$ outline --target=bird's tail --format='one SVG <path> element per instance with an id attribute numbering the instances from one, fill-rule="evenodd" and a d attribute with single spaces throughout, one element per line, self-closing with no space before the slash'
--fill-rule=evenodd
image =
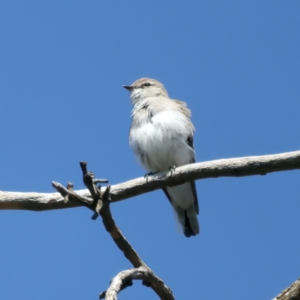
<path id="1" fill-rule="evenodd" d="M 173 207 L 178 220 L 181 226 L 186 237 L 190 237 L 199 234 L 200 230 L 197 216 L 199 212 L 199 209 L 197 195 L 195 184 L 195 182 L 188 182 L 181 185 L 170 187 L 165 188 L 164 191 L 169 200 Z"/>
<path id="2" fill-rule="evenodd" d="M 179 222 L 182 227 L 184 235 L 187 237 L 195 236 L 195 235 L 199 234 L 200 230 L 199 224 L 196 211 L 194 207 L 192 205 L 190 208 L 186 209 L 182 209 L 182 208 L 175 205 L 173 205 L 177 218 Z"/>

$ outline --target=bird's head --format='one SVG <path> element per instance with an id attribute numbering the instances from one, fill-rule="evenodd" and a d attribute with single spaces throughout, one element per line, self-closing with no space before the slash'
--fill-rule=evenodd
<path id="1" fill-rule="evenodd" d="M 125 85 L 123 87 L 130 91 L 130 97 L 132 101 L 133 105 L 147 98 L 163 96 L 164 97 L 168 97 L 168 96 L 167 92 L 162 83 L 157 80 L 148 78 L 143 78 L 136 80 L 134 83 L 129 86 Z"/>

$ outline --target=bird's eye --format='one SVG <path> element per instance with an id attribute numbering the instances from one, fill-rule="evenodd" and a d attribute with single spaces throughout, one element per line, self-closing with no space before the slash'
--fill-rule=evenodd
<path id="1" fill-rule="evenodd" d="M 148 82 L 147 82 L 143 85 L 145 86 L 149 86 L 152 85 Z"/>

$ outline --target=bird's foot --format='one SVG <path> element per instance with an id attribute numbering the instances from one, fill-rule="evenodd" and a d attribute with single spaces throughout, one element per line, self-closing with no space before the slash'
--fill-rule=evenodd
<path id="1" fill-rule="evenodd" d="M 159 172 L 150 172 L 146 174 L 145 173 L 144 177 L 146 180 L 147 183 L 148 181 L 149 176 L 155 175 L 155 174 Z"/>
<path id="2" fill-rule="evenodd" d="M 176 169 L 176 168 L 175 164 L 174 166 L 169 167 L 169 172 L 170 170 L 171 176 L 172 176 Z"/>

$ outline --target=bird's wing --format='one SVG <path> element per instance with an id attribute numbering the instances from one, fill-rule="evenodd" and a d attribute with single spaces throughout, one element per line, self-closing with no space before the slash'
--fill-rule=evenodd
<path id="1" fill-rule="evenodd" d="M 194 200 L 195 202 L 194 203 L 197 214 L 199 214 L 199 207 L 197 193 L 195 183 L 195 181 L 191 181 L 190 183 L 191 183 L 192 190 L 195 200 Z M 193 136 L 192 133 L 189 137 L 188 135 L 187 141 L 188 145 L 193 149 L 194 149 L 193 140 Z M 193 155 L 190 161 L 190 163 L 195 163 L 195 155 Z"/>

